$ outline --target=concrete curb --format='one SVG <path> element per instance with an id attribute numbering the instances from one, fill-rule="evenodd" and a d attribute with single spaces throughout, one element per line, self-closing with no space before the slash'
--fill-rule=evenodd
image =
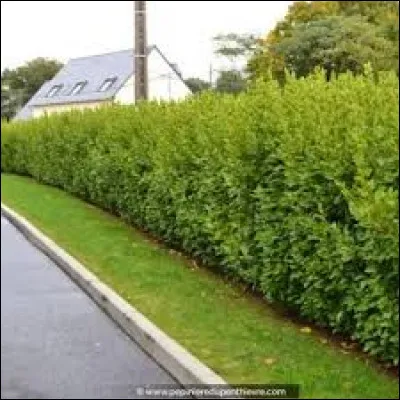
<path id="1" fill-rule="evenodd" d="M 198 384 L 226 385 L 225 381 L 157 327 L 143 315 L 124 300 L 76 260 L 21 216 L 1 203 L 1 214 L 6 218 L 31 242 L 51 259 L 97 303 L 125 332 L 180 383 L 184 386 Z"/>

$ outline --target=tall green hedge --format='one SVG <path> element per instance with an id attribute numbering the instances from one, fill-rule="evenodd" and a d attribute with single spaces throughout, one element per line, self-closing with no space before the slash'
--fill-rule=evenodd
<path id="1" fill-rule="evenodd" d="M 264 294 L 269 300 L 282 302 L 308 319 L 353 337 L 361 343 L 366 351 L 394 364 L 398 363 L 399 344 L 398 329 L 399 278 L 398 227 L 398 78 L 392 73 L 360 77 L 343 75 L 328 84 L 320 72 L 300 81 L 289 77 L 283 89 L 273 82 L 260 82 L 246 93 L 235 96 L 206 93 L 179 103 L 143 103 L 137 107 L 115 106 L 96 111 L 75 112 L 33 120 L 2 125 L 1 171 L 32 176 L 39 181 L 61 188 L 120 216 L 132 224 L 142 227 L 226 274 L 244 281 Z"/>

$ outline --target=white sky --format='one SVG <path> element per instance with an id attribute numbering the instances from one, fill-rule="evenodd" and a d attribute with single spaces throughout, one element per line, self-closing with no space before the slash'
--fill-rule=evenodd
<path id="1" fill-rule="evenodd" d="M 55 58 L 63 62 L 71 58 L 133 48 L 133 1 L 7 1 L 1 0 L 1 70 L 7 67 L 14 68 L 35 57 L 44 57 Z M 177 63 L 185 78 L 195 76 L 207 79 L 211 61 L 215 67 L 221 67 L 221 61 L 216 60 L 213 54 L 212 37 L 220 33 L 246 33 L 265 34 L 284 16 L 291 1 L 147 1 L 148 44 L 156 44 L 171 62 Z"/>

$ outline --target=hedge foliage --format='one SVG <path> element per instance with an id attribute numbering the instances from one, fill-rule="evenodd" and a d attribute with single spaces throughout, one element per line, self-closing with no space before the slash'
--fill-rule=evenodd
<path id="1" fill-rule="evenodd" d="M 398 77 L 391 73 L 356 78 L 347 73 L 328 84 L 320 72 L 305 79 L 297 80 L 289 76 L 283 89 L 273 82 L 260 82 L 245 93 L 235 96 L 206 93 L 178 103 L 143 103 L 137 107 L 115 106 L 95 111 L 77 112 L 2 125 L 1 171 L 32 176 L 41 182 L 58 187 L 110 211 L 164 239 L 170 245 L 186 252 L 226 274 L 244 281 L 264 294 L 269 300 L 282 302 L 310 320 L 350 336 L 361 343 L 366 352 L 397 365 L 399 349 L 398 324 L 399 283 L 398 224 Z"/>

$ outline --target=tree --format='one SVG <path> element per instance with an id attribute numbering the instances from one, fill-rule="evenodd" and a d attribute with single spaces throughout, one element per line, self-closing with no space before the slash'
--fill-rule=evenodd
<path id="1" fill-rule="evenodd" d="M 338 3 L 339 13 L 348 16 L 360 16 L 365 17 L 366 21 L 377 25 L 385 24 L 389 20 L 399 14 L 399 5 L 398 1 L 339 1 Z"/>
<path id="2" fill-rule="evenodd" d="M 246 88 L 246 81 L 240 71 L 234 70 L 229 70 L 225 71 L 221 71 L 216 81 L 216 85 L 215 90 L 219 92 L 226 93 L 238 93 Z"/>
<path id="3" fill-rule="evenodd" d="M 2 73 L 1 77 L 2 85 L 2 104 L 8 104 L 7 115 L 14 116 L 18 109 L 28 101 L 39 89 L 45 81 L 52 79 L 62 66 L 62 64 L 55 60 L 43 58 L 36 58 L 17 68 L 12 70 L 6 68 Z M 2 108 L 2 117 L 3 115 L 3 106 Z"/>
<path id="4" fill-rule="evenodd" d="M 210 87 L 210 83 L 207 82 L 199 78 L 196 78 L 192 77 L 185 80 L 186 85 L 188 86 L 193 93 L 197 93 L 200 92 L 204 90 L 208 90 Z"/>
<path id="5" fill-rule="evenodd" d="M 15 115 L 15 111 L 22 107 L 22 101 L 23 93 L 21 89 L 16 89 L 12 90 L 8 84 L 2 80 L 1 89 L 1 118 L 8 121 Z"/>
<path id="6" fill-rule="evenodd" d="M 328 52 L 335 53 L 328 60 L 335 58 L 335 65 L 354 66 L 353 71 L 357 71 L 361 60 L 367 60 L 375 64 L 375 68 L 386 68 L 390 65 L 398 71 L 399 6 L 397 1 L 295 1 L 289 9 L 287 14 L 261 42 L 261 46 L 250 59 L 247 65 L 247 71 L 251 79 L 268 75 L 281 80 L 285 68 L 301 71 L 310 71 L 306 64 L 304 57 L 311 57 L 309 64 L 324 67 Z M 378 55 L 372 55 L 371 49 L 377 49 Z M 296 44 L 302 48 L 297 51 L 292 47 Z M 345 39 L 345 44 L 340 44 L 340 38 Z M 350 37 L 359 42 L 351 43 Z M 340 33 L 339 29 L 343 29 L 346 35 Z M 352 63 L 348 62 L 351 58 L 356 60 Z M 301 57 L 296 65 L 296 57 Z M 362 40 L 366 40 L 364 49 Z M 386 55 L 381 49 L 386 49 Z M 340 59 L 340 53 L 344 58 Z M 320 59 L 320 63 L 315 62 Z"/>
<path id="7" fill-rule="evenodd" d="M 358 17 L 331 17 L 321 20 L 300 24 L 293 30 L 293 34 L 274 46 L 274 51 L 284 59 L 285 66 L 299 77 L 308 75 L 317 67 L 321 67 L 326 71 L 328 80 L 332 73 L 341 73 L 349 70 L 356 74 L 363 72 L 363 66 L 369 62 L 377 70 L 391 70 L 396 68 L 397 61 L 394 56 L 392 44 L 378 33 L 378 28 L 364 21 Z"/>
<path id="8" fill-rule="evenodd" d="M 8 120 L 12 117 L 11 106 L 11 98 L 9 88 L 8 86 L 3 84 L 3 82 L 2 81 L 1 90 L 1 117 L 2 121 L 4 119 Z"/>
<path id="9" fill-rule="evenodd" d="M 259 41 L 253 34 L 243 34 L 229 33 L 215 36 L 213 39 L 216 45 L 215 54 L 226 58 L 231 62 L 230 69 L 219 71 L 219 75 L 216 81 L 215 88 L 216 91 L 226 93 L 238 93 L 246 88 L 246 80 L 243 73 L 243 66 L 239 67 L 235 62 L 241 60 L 245 61 L 255 52 L 259 45 Z"/>
<path id="10" fill-rule="evenodd" d="M 242 60 L 245 66 L 249 58 L 259 49 L 261 42 L 254 34 L 243 34 L 230 33 L 226 34 L 222 34 L 218 35 L 213 38 L 216 48 L 214 52 L 217 56 L 221 56 L 226 58 L 230 61 L 231 65 L 229 69 L 243 72 L 243 67 Z M 237 61 L 242 64 L 239 68 Z M 225 79 L 226 77 L 221 78 Z"/>
<path id="11" fill-rule="evenodd" d="M 213 39 L 216 44 L 217 48 L 215 51 L 215 54 L 227 57 L 231 61 L 236 58 L 241 56 L 246 57 L 251 54 L 256 50 L 258 43 L 258 39 L 254 35 L 250 34 L 243 34 L 230 33 L 226 34 L 221 34 L 214 37 Z"/>

